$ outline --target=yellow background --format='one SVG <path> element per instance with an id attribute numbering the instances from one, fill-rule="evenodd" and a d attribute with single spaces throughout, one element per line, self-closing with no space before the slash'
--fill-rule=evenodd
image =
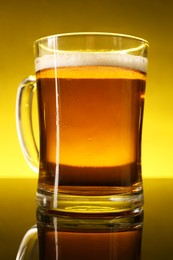
<path id="1" fill-rule="evenodd" d="M 143 141 L 142 150 L 143 172 L 143 177 L 173 177 L 173 70 L 173 1 L 169 0 L 145 0 L 141 1 L 137 0 L 88 0 L 84 1 L 80 0 L 66 0 L 62 1 L 56 0 L 32 0 L 28 1 L 16 0 L 6 1 L 0 0 L 0 100 L 0 177 L 5 178 L 37 178 L 36 174 L 30 170 L 22 154 L 17 137 L 15 119 L 15 107 L 17 87 L 21 80 L 30 74 L 34 74 L 33 55 L 33 51 L 32 46 L 34 41 L 39 38 L 47 35 L 67 32 L 94 31 L 113 32 L 130 34 L 144 38 L 148 40 L 150 44 L 148 77 L 143 129 Z"/>

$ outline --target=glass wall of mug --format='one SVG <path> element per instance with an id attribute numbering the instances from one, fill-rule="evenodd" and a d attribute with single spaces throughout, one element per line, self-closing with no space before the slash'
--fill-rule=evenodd
<path id="1" fill-rule="evenodd" d="M 20 84 L 17 99 L 17 126 L 20 143 L 25 156 L 31 167 L 39 173 L 37 196 L 38 205 L 49 210 L 56 210 L 64 212 L 94 213 L 98 212 L 103 213 L 131 211 L 143 205 L 143 191 L 141 167 L 141 140 L 144 100 L 146 87 L 148 43 L 142 39 L 126 35 L 103 33 L 76 33 L 72 34 L 55 35 L 43 38 L 34 43 L 35 57 L 35 66 L 36 76 L 27 78 Z M 39 127 L 39 148 L 37 147 L 33 131 L 33 126 L 31 121 L 32 95 L 37 92 Z"/>
<path id="2" fill-rule="evenodd" d="M 51 260 L 55 259 L 62 260 L 89 260 L 87 259 L 94 260 L 141 260 L 141 247 L 143 223 L 143 210 L 141 209 L 137 210 L 131 214 L 122 214 L 120 218 L 113 215 L 108 215 L 100 218 L 98 215 L 73 214 L 65 215 L 62 214 L 58 215 L 47 213 L 39 209 L 37 212 L 37 225 L 27 232 L 20 246 L 16 260 L 31 260 L 29 259 Z"/>

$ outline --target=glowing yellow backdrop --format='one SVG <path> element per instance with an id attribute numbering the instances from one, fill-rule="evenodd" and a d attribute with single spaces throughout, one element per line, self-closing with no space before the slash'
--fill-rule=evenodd
<path id="1" fill-rule="evenodd" d="M 33 0 L 27 1 L 18 0 L 14 1 L 4 1 L 1 3 L 0 14 L 1 19 L 0 26 L 1 37 L 0 40 L 0 112 L 0 159 L 0 177 L 5 178 L 16 178 L 20 177 L 27 178 L 37 177 L 29 168 L 25 161 L 19 146 L 16 132 L 15 119 L 15 104 L 17 87 L 20 81 L 27 76 L 34 73 L 32 44 L 37 39 L 43 36 L 65 32 L 90 31 L 98 31 L 122 33 L 135 35 L 144 38 L 148 40 L 150 44 L 148 77 L 145 107 L 143 130 L 143 147 L 142 151 L 143 171 L 143 177 L 173 177 L 173 70 L 173 1 L 149 0 L 137 1 L 139 0 L 123 0 L 119 1 L 111 0 L 66 0 L 62 1 L 56 0 L 43 1 L 39 0 Z"/>

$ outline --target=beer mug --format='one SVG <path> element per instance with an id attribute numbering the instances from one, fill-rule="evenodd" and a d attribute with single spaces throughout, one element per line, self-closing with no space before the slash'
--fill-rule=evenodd
<path id="1" fill-rule="evenodd" d="M 76 213 L 98 213 L 127 212 L 135 210 L 143 205 L 143 191 L 141 167 L 141 138 L 144 102 L 148 59 L 148 42 L 140 38 L 126 35 L 106 33 L 72 33 L 51 36 L 39 39 L 34 43 L 35 61 L 35 76 L 30 76 L 21 83 L 18 89 L 17 100 L 17 127 L 19 139 L 25 157 L 32 169 L 39 173 L 37 195 L 37 204 L 47 210 Z M 38 147 L 33 129 L 32 110 L 34 94 L 37 94 L 39 126 L 39 147 Z"/>
<path id="2" fill-rule="evenodd" d="M 21 243 L 18 251 L 16 260 L 32 260 L 36 259 L 45 260 L 52 260 L 56 259 L 61 260 L 97 260 L 95 259 L 104 260 L 140 260 L 142 239 L 143 221 L 143 210 L 141 209 L 129 215 L 125 214 L 117 218 L 114 214 L 98 217 L 98 215 L 75 214 L 63 215 L 62 213 L 59 215 L 50 214 L 39 209 L 37 211 L 37 224 L 26 233 Z"/>

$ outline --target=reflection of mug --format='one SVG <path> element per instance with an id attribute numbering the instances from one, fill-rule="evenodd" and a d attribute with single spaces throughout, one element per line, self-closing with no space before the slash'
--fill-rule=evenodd
<path id="1" fill-rule="evenodd" d="M 55 215 L 46 213 L 38 210 L 37 213 L 37 228 L 35 227 L 28 231 L 22 242 L 18 253 L 17 260 L 32 259 L 36 259 L 32 256 L 36 255 L 36 251 L 37 233 L 38 235 L 38 242 L 39 260 L 52 260 L 56 259 L 61 260 L 98 260 L 139 260 L 141 253 L 142 230 L 143 222 L 143 211 L 141 210 L 137 211 L 131 215 L 125 214 L 118 218 L 115 216 L 108 215 L 104 217 L 99 217 L 96 215 L 89 216 L 81 215 Z"/>
<path id="2" fill-rule="evenodd" d="M 35 54 L 36 82 L 34 78 L 27 78 L 19 87 L 17 103 L 18 118 L 17 122 L 19 138 L 26 158 L 30 161 L 31 165 L 37 168 L 38 160 L 33 160 L 35 140 L 33 136 L 32 123 L 30 123 L 30 116 L 33 90 L 37 89 L 40 136 L 39 163 L 39 176 L 37 196 L 38 204 L 45 208 L 63 211 L 80 212 L 103 212 L 130 211 L 143 205 L 143 195 L 141 171 L 141 135 L 146 76 L 148 43 L 141 39 L 130 36 L 98 33 L 83 33 L 79 34 L 68 34 L 51 36 L 35 41 Z"/>

